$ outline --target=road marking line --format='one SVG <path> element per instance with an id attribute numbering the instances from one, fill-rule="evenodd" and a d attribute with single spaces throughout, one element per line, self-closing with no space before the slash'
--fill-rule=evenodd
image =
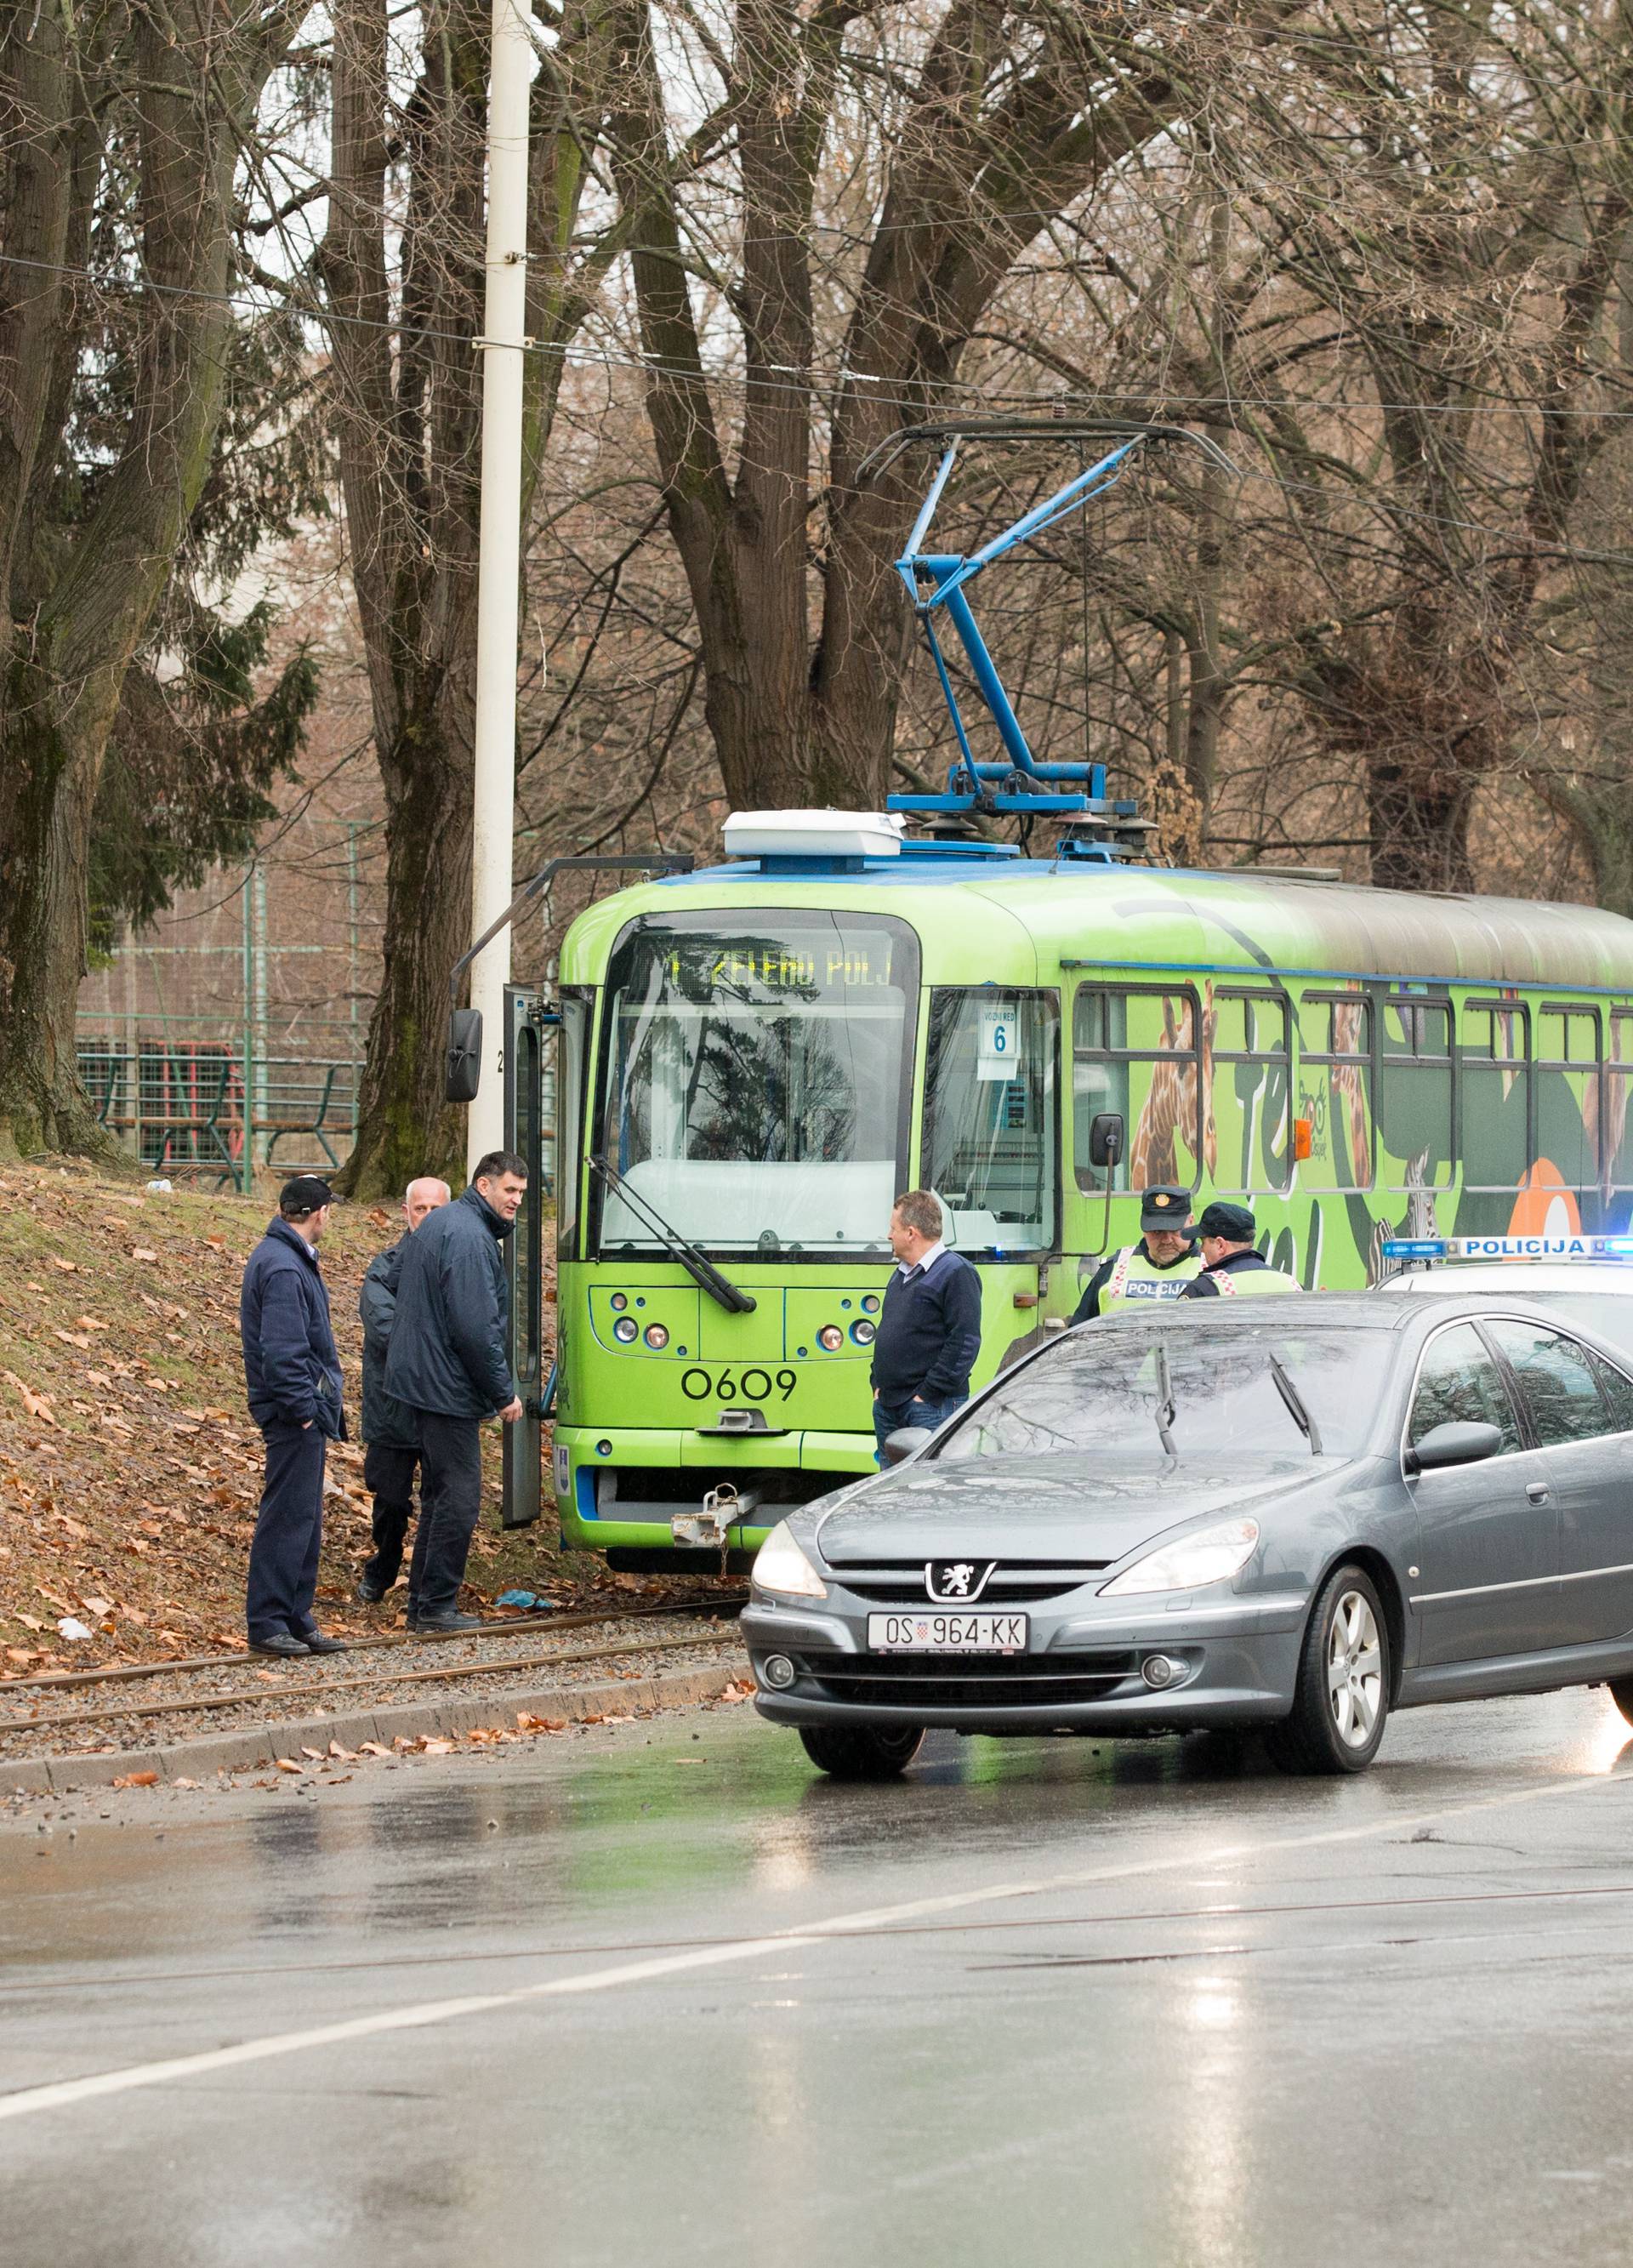
<path id="1" fill-rule="evenodd" d="M 0 2121 L 361 2038 L 428 2026 L 546 1999 L 588 1993 L 863 1935 L 926 1916 L 1151 1874 L 1401 1834 L 1568 1793 L 1633 1782 L 1633 1771 L 1585 1778 L 1575 1777 L 1434 1811 L 1372 1819 L 1351 1827 L 1324 1829 L 1262 1843 L 1218 1845 L 1201 1853 L 1190 1848 L 1152 1858 L 957 1892 L 834 1917 L 769 1936 L 739 1940 L 547 1980 L 499 1992 L 421 2003 L 295 2032 L 266 2036 L 233 2045 L 43 2085 L 0 2095 Z"/>

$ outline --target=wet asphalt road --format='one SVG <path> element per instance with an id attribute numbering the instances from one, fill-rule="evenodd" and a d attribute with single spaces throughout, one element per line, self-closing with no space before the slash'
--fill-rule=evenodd
<path id="1" fill-rule="evenodd" d="M 1615 2263 L 1633 2251 L 1633 1747 L 1605 1695 L 1580 1693 L 1402 1716 L 1360 1782 L 1290 1782 L 1258 1758 L 1210 1743 L 936 1742 L 902 1785 L 842 1789 L 813 1775 L 794 1741 L 740 1710 L 634 1725 L 496 1757 L 379 1767 L 331 1790 L 106 1796 L 40 1843 L 41 1805 L 0 1830 L 0 2250 L 8 2268 L 254 2268 L 732 2263 L 1142 2264 Z"/>

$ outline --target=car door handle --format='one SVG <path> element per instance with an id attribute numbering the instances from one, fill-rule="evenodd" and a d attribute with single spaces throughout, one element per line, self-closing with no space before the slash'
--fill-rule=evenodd
<path id="1" fill-rule="evenodd" d="M 1546 1483 L 1534 1481 L 1526 1484 L 1526 1491 L 1528 1498 L 1533 1504 L 1540 1505 L 1545 1503 L 1548 1497 L 1548 1487 Z"/>

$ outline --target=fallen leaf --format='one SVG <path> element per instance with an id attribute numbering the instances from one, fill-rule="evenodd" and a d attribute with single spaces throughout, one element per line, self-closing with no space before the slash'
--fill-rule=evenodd
<path id="1" fill-rule="evenodd" d="M 319 1762 L 324 1761 L 325 1752 L 320 1749 L 307 1746 L 302 1745 L 299 1751 L 302 1756 Z"/>
<path id="2" fill-rule="evenodd" d="M 189 1778 L 181 1777 L 175 1779 L 172 1784 L 175 1787 L 184 1789 L 196 1789 L 200 1783 Z"/>
<path id="3" fill-rule="evenodd" d="M 288 1774 L 300 1774 L 304 1768 L 299 1763 L 289 1758 L 279 1757 L 275 1760 L 276 1770 Z"/>
<path id="4" fill-rule="evenodd" d="M 393 1752 L 388 1748 L 376 1742 L 366 1742 L 361 1744 L 359 1753 L 381 1757 L 389 1757 Z"/>
<path id="5" fill-rule="evenodd" d="M 44 1629 L 45 1625 L 41 1619 L 24 1612 L 19 1611 L 15 1618 L 27 1628 L 37 1631 Z"/>
<path id="6" fill-rule="evenodd" d="M 61 1342 L 85 1351 L 91 1351 L 91 1339 L 85 1335 L 54 1329 L 52 1336 Z"/>
<path id="7" fill-rule="evenodd" d="M 78 1272 L 76 1263 L 55 1255 L 47 1255 L 48 1263 L 62 1272 L 68 1273 Z"/>
<path id="8" fill-rule="evenodd" d="M 112 1784 L 115 1789 L 153 1786 L 158 1783 L 158 1771 L 150 1770 L 136 1772 L 115 1778 Z"/>
<path id="9" fill-rule="evenodd" d="M 82 1597 L 79 1603 L 86 1613 L 96 1618 L 105 1617 L 113 1611 L 114 1602 L 99 1597 Z M 82 1529 L 78 1532 L 82 1534 L 85 1532 Z"/>
<path id="10" fill-rule="evenodd" d="M 422 1742 L 423 1753 L 430 1755 L 443 1755 L 453 1753 L 453 1744 L 450 1740 L 439 1739 L 427 1739 Z"/>
<path id="11" fill-rule="evenodd" d="M 17 1389 L 28 1415 L 54 1426 L 58 1423 L 52 1410 L 50 1397 L 35 1392 L 9 1369 L 0 1374 Z"/>
<path id="12" fill-rule="evenodd" d="M 208 1247 L 218 1252 L 224 1252 L 226 1248 L 225 1240 L 220 1237 L 206 1235 L 204 1241 Z"/>
<path id="13" fill-rule="evenodd" d="M 156 1263 L 158 1257 L 157 1251 L 147 1248 L 136 1247 L 132 1249 L 130 1256 L 133 1260 L 147 1263 Z"/>
<path id="14" fill-rule="evenodd" d="M 336 1741 L 332 1741 L 329 1745 L 328 1754 L 331 1757 L 345 1761 L 356 1761 L 357 1752 L 345 1748 Z"/>

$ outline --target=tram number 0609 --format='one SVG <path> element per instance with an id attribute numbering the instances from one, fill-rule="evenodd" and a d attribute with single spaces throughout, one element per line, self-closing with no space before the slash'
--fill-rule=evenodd
<path id="1" fill-rule="evenodd" d="M 791 1397 L 798 1381 L 796 1372 L 788 1366 L 774 1370 L 754 1366 L 735 1372 L 729 1368 L 715 1373 L 701 1366 L 691 1366 L 682 1373 L 680 1382 L 683 1394 L 694 1403 L 713 1398 L 724 1403 L 762 1403 L 779 1395 L 783 1403 Z"/>

